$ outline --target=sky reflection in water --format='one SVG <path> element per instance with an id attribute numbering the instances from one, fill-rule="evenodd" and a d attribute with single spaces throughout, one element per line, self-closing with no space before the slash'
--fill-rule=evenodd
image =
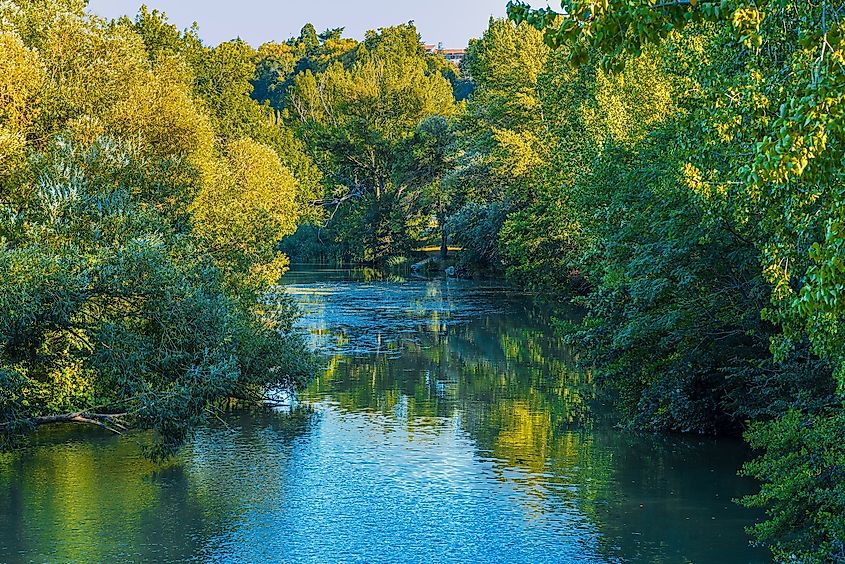
<path id="1" fill-rule="evenodd" d="M 385 279 L 370 271 L 293 271 L 286 289 L 305 306 L 301 323 L 323 355 L 326 368 L 291 413 L 233 413 L 227 424 L 203 429 L 181 458 L 162 469 L 142 460 L 135 443 L 80 429 L 55 429 L 37 435 L 38 446 L 0 459 L 0 561 L 146 561 L 427 562 L 431 561 L 586 562 L 767 562 L 764 552 L 749 549 L 742 528 L 757 517 L 730 502 L 755 486 L 734 474 L 748 453 L 740 442 L 630 434 L 615 430 L 611 416 L 595 401 L 589 378 L 572 369 L 572 357 L 549 327 L 548 307 L 492 284 L 440 280 L 430 281 Z"/>

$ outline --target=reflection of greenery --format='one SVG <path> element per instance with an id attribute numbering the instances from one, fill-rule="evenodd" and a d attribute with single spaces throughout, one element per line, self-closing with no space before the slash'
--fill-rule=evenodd
<path id="1" fill-rule="evenodd" d="M 384 398 L 393 394 L 407 397 L 414 410 L 408 412 L 408 417 L 425 416 L 450 417 L 457 411 L 470 412 L 475 402 L 485 401 L 512 403 L 529 397 L 531 410 L 553 411 L 555 424 L 572 423 L 586 416 L 585 402 L 591 394 L 588 378 L 570 368 L 565 360 L 551 352 L 554 342 L 537 330 L 514 330 L 506 337 L 502 337 L 498 327 L 486 326 L 482 332 L 468 326 L 454 326 L 444 329 L 437 323 L 438 332 L 432 332 L 419 342 L 401 343 L 401 356 L 375 355 L 353 358 L 338 355 L 329 359 L 327 371 L 309 388 L 308 396 L 319 395 L 331 390 L 333 398 L 343 407 L 352 410 L 366 409 L 387 412 L 394 406 L 384 404 Z"/>
<path id="2" fill-rule="evenodd" d="M 353 357 L 338 354 L 327 359 L 327 368 L 306 392 L 305 400 L 329 399 L 347 412 L 367 411 L 386 416 L 372 419 L 388 426 L 398 421 L 412 431 L 425 426 L 429 432 L 449 432 L 456 424 L 474 441 L 479 459 L 491 461 L 494 477 L 522 494 L 518 498 L 527 518 L 550 517 L 573 507 L 602 532 L 601 548 L 608 557 L 652 558 L 661 553 L 667 561 L 704 560 L 714 557 L 709 535 L 722 537 L 726 554 L 740 554 L 748 550 L 742 530 L 749 516 L 729 502 L 730 498 L 745 494 L 748 484 L 734 477 L 741 459 L 748 454 L 739 445 L 720 443 L 703 444 L 631 434 L 606 426 L 603 413 L 596 411 L 592 376 L 573 369 L 574 359 L 560 338 L 549 327 L 548 308 L 541 304 L 509 302 L 506 315 L 485 315 L 467 324 L 442 328 L 414 342 L 400 343 L 401 354 L 378 354 Z M 718 502 L 720 494 L 725 501 L 725 510 Z M 672 526 L 671 534 L 666 535 L 665 524 Z M 735 521 L 726 526 L 723 517 Z"/>
<path id="3" fill-rule="evenodd" d="M 363 282 L 384 281 L 399 283 L 404 282 L 405 278 L 398 274 L 383 270 L 365 267 L 360 269 Z"/>
<path id="4" fill-rule="evenodd" d="M 9 496 L 0 496 L 0 512 L 5 520 L 0 532 L 0 547 L 17 547 L 38 560 L 85 561 L 108 561 L 108 555 L 119 554 L 121 544 L 139 545 L 142 539 L 135 538 L 144 510 L 158 503 L 156 486 L 138 478 L 138 474 L 152 471 L 152 464 L 138 458 L 137 448 L 130 441 L 110 441 L 106 444 L 88 440 L 52 449 L 40 449 L 5 455 L 0 460 L 0 490 L 13 493 Z M 114 452 L 117 456 L 102 457 L 104 448 Z M 122 535 L 111 534 L 113 527 L 120 527 Z M 51 550 L 49 555 L 39 551 Z"/>
<path id="5" fill-rule="evenodd" d="M 229 424 L 238 430 L 235 434 L 219 427 L 201 430 L 184 455 L 165 466 L 157 466 L 142 457 L 137 443 L 103 434 L 98 438 L 80 430 L 48 429 L 35 435 L 42 446 L 0 456 L 0 514 L 4 520 L 0 532 L 0 562 L 24 553 L 30 560 L 49 561 L 110 562 L 130 558 L 145 561 L 167 561 L 191 559 L 203 554 L 217 554 L 213 539 L 232 530 L 257 495 L 282 488 L 287 471 L 288 458 L 279 454 L 295 438 L 306 434 L 312 416 L 305 410 L 284 417 L 260 412 L 230 418 Z"/>
<path id="6" fill-rule="evenodd" d="M 526 316 L 490 316 L 472 324 L 453 326 L 428 334 L 419 342 L 402 344 L 402 355 L 335 356 L 330 358 L 324 374 L 315 380 L 305 396 L 313 399 L 328 394 L 343 409 L 350 411 L 366 410 L 404 418 L 410 427 L 442 425 L 444 419 L 459 419 L 462 427 L 476 441 L 481 455 L 493 458 L 501 470 L 519 469 L 525 473 L 519 485 L 536 491 L 546 472 L 550 460 L 558 467 L 578 468 L 585 475 L 574 483 L 606 484 L 598 475 L 607 472 L 608 462 L 592 460 L 590 441 L 584 434 L 568 430 L 573 424 L 590 425 L 588 402 L 594 397 L 590 377 L 573 369 L 571 359 L 559 338 L 542 329 L 548 322 L 537 312 L 528 311 Z M 574 482 L 568 472 L 554 472 L 569 484 Z M 596 493 L 578 492 L 581 500 L 594 498 Z M 441 329 L 434 311 L 429 322 Z"/>

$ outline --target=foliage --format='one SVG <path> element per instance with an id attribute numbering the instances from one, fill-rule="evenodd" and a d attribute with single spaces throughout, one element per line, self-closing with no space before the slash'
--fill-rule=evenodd
<path id="1" fill-rule="evenodd" d="M 314 218 L 312 202 L 320 197 L 321 174 L 291 129 L 285 126 L 277 113 L 257 101 L 264 102 L 255 92 L 258 69 L 267 56 L 260 54 L 271 48 L 266 46 L 257 53 L 244 42 L 237 40 L 223 43 L 214 48 L 203 47 L 194 28 L 182 33 L 168 22 L 165 14 L 142 7 L 134 21 L 123 20 L 125 25 L 129 25 L 142 37 L 150 59 L 156 61 L 164 57 L 178 57 L 190 67 L 190 73 L 181 73 L 192 80 L 190 89 L 197 100 L 210 115 L 219 148 L 229 141 L 248 137 L 271 148 L 297 181 L 296 198 L 300 213 L 307 219 Z"/>
<path id="2" fill-rule="evenodd" d="M 466 271 L 483 265 L 494 270 L 502 264 L 497 243 L 498 236 L 507 215 L 506 207 L 502 203 L 494 202 L 487 204 L 468 202 L 448 218 L 447 231 L 453 234 L 453 241 L 464 248 L 459 258 Z"/>
<path id="3" fill-rule="evenodd" d="M 767 508 L 770 519 L 754 526 L 751 532 L 759 539 L 774 543 L 774 557 L 780 561 L 821 562 L 845 562 L 845 481 L 845 449 L 841 439 L 845 421 L 842 409 L 811 416 L 793 410 L 777 422 L 756 425 L 747 436 L 752 446 L 766 451 L 762 457 L 746 465 L 744 472 L 764 482 L 760 493 L 743 498 L 744 505 Z"/>
<path id="4" fill-rule="evenodd" d="M 0 199 L 0 434 L 8 447 L 37 425 L 54 421 L 95 423 L 117 432 L 129 426 L 156 432 L 149 454 L 157 458 L 173 454 L 197 425 L 214 410 L 214 403 L 227 397 L 258 398 L 268 389 L 292 389 L 302 385 L 312 370 L 300 336 L 292 329 L 293 312 L 282 300 L 267 295 L 269 284 L 277 282 L 284 259 L 274 252 L 275 241 L 293 230 L 298 217 L 297 183 L 274 149 L 246 137 L 250 129 L 227 133 L 207 108 L 226 116 L 263 112 L 244 89 L 229 92 L 214 104 L 191 69 L 218 64 L 219 58 L 201 47 L 192 31 L 181 35 L 164 24 L 163 16 L 142 10 L 137 21 L 105 22 L 84 13 L 82 3 L 47 0 L 0 5 L 0 36 L 9 49 L 0 53 L 9 82 L 2 82 L 2 131 L 4 163 Z"/>
<path id="5" fill-rule="evenodd" d="M 512 2 L 508 12 L 514 20 L 534 25 L 569 64 L 623 74 L 644 59 L 657 57 L 675 108 L 646 130 L 647 139 L 601 162 L 603 168 L 575 182 L 575 202 L 592 193 L 591 206 L 608 195 L 623 205 L 600 206 L 601 222 L 583 225 L 592 279 L 591 314 L 578 336 L 592 335 L 598 370 L 622 385 L 637 414 L 657 414 L 661 419 L 720 413 L 766 420 L 795 407 L 809 415 L 791 415 L 750 432 L 751 443 L 768 450 L 749 470 L 765 481 L 761 494 L 750 501 L 768 508 L 770 519 L 754 530 L 759 539 L 771 542 L 778 559 L 815 562 L 841 560 L 841 523 L 825 516 L 842 514 L 841 478 L 835 471 L 841 408 L 833 393 L 833 382 L 843 386 L 840 244 L 843 114 L 843 10 L 839 2 L 786 0 L 669 2 L 564 0 L 560 13 Z M 699 409 L 687 404 L 693 392 L 712 405 Z M 735 395 L 730 386 L 743 393 L 728 411 L 718 404 Z M 644 369 L 625 376 L 639 355 Z M 636 187 L 636 201 L 624 200 L 628 186 Z M 685 401 L 672 408 L 678 389 Z M 595 192 L 605 184 L 625 188 Z M 618 244 L 631 260 L 613 251 Z M 665 146 L 655 153 L 651 139 Z M 614 232 L 595 228 L 605 222 Z M 684 373 L 679 362 L 693 362 Z M 810 458 L 789 456 L 798 450 Z"/>
<path id="6" fill-rule="evenodd" d="M 196 236 L 208 250 L 223 273 L 248 277 L 235 286 L 242 295 L 248 287 L 254 290 L 245 294 L 249 299 L 256 300 L 256 291 L 278 282 L 287 264 L 287 258 L 275 252 L 275 243 L 295 231 L 298 214 L 295 198 L 296 182 L 271 148 L 248 139 L 227 143 L 224 159 L 215 174 L 199 193 L 191 206 Z"/>
<path id="7" fill-rule="evenodd" d="M 442 75 L 429 67 L 415 28 L 409 24 L 370 33 L 342 61 L 336 60 L 317 72 L 307 70 L 295 76 L 288 94 L 288 104 L 299 131 L 323 172 L 329 189 L 326 204 L 331 208 L 340 225 L 335 237 L 346 245 L 352 259 L 381 262 L 393 254 L 403 254 L 415 237 L 415 226 L 422 211 L 416 205 L 420 193 L 401 180 L 408 174 L 397 173 L 403 151 L 421 121 L 432 116 L 449 116 L 455 111 L 451 85 Z M 355 241 L 348 237 L 357 234 Z"/>
<path id="8" fill-rule="evenodd" d="M 474 83 L 474 90 L 456 121 L 456 162 L 447 178 L 448 185 L 459 186 L 458 208 L 452 222 L 455 238 L 466 250 L 462 260 L 469 266 L 502 269 L 507 253 L 502 252 L 499 232 L 509 213 L 531 205 L 534 197 L 533 188 L 549 154 L 548 150 L 553 141 L 545 134 L 539 81 L 550 50 L 542 43 L 542 35 L 528 25 L 515 26 L 506 20 L 491 20 L 488 29 L 480 39 L 471 41 L 462 66 Z M 484 214 L 488 217 L 486 226 L 478 222 Z M 518 250 L 509 256 L 519 255 Z"/>
<path id="9" fill-rule="evenodd" d="M 715 103 L 695 112 L 708 134 L 706 141 L 692 150 L 694 172 L 709 191 L 727 193 L 738 200 L 733 219 L 739 223 L 761 223 L 769 236 L 761 245 L 764 255 L 764 272 L 775 289 L 768 316 L 786 329 L 776 348 L 785 353 L 806 331 L 819 353 L 838 361 L 842 348 L 835 326 L 841 321 L 836 288 L 841 282 L 836 263 L 840 206 L 837 185 L 841 183 L 841 148 L 845 115 L 841 110 L 845 72 L 843 68 L 842 9 L 833 3 L 772 0 L 761 2 L 670 2 L 660 11 L 647 2 L 597 4 L 578 0 L 564 1 L 566 17 L 559 23 L 548 10 L 533 11 L 521 4 L 511 4 L 511 16 L 545 27 L 548 41 L 570 45 L 570 60 L 578 62 L 589 56 L 588 48 L 598 49 L 603 66 L 622 67 L 625 53 L 640 54 L 646 44 L 658 42 L 692 22 L 709 21 L 723 25 L 723 30 L 709 39 L 707 47 L 714 55 L 694 69 L 701 78 L 702 97 Z M 717 142 L 735 159 L 722 159 L 707 152 Z"/>
<path id="10" fill-rule="evenodd" d="M 583 363 L 594 370 L 599 382 L 616 393 L 624 416 L 639 428 L 687 432 L 728 433 L 743 429 L 746 421 L 776 416 L 791 405 L 813 406 L 830 399 L 833 389 L 828 366 L 809 355 L 806 344 L 800 353 L 776 364 L 769 351 L 769 341 L 779 330 L 759 316 L 770 294 L 760 271 L 753 231 L 737 231 L 716 217 L 702 217 L 702 206 L 679 179 L 678 154 L 671 149 L 680 134 L 667 126 L 646 138 L 631 149 L 607 148 L 588 177 L 576 186 L 574 198 L 582 215 L 584 232 L 594 238 L 595 247 L 582 243 L 589 254 L 581 259 L 591 290 L 581 301 L 588 310 L 583 324 L 570 331 L 570 340 L 585 348 Z M 591 207 L 581 210 L 582 201 Z"/>
<path id="11" fill-rule="evenodd" d="M 442 116 L 433 116 L 422 120 L 400 154 L 400 158 L 395 168 L 394 177 L 400 182 L 419 194 L 419 206 L 431 212 L 440 232 L 440 255 L 445 258 L 448 251 L 448 217 L 457 208 L 460 201 L 460 189 L 450 182 L 449 173 L 454 170 L 456 162 L 456 138 L 448 120 Z"/>

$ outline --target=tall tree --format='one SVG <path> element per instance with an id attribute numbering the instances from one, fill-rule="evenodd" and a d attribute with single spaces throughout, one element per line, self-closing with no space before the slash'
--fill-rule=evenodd
<path id="1" fill-rule="evenodd" d="M 455 165 L 457 152 L 455 136 L 447 119 L 442 116 L 434 116 L 421 121 L 414 134 L 408 141 L 404 151 L 404 158 L 400 158 L 394 175 L 399 183 L 406 184 L 413 190 L 420 194 L 420 205 L 434 215 L 440 235 L 440 253 L 442 260 L 448 257 L 448 217 L 456 207 L 460 197 L 455 185 L 449 181 L 449 176 Z"/>
<path id="2" fill-rule="evenodd" d="M 402 145 L 410 138 L 421 120 L 432 115 L 448 116 L 455 112 L 451 86 L 440 74 L 430 70 L 415 27 L 410 24 L 368 33 L 366 40 L 353 51 L 348 63 L 334 62 L 323 72 L 305 72 L 296 76 L 288 97 L 290 109 L 306 142 L 326 177 L 330 190 L 325 204 L 335 209 L 345 204 L 365 207 L 352 213 L 368 210 L 356 220 L 370 222 L 351 225 L 349 234 L 360 236 L 361 259 L 380 260 L 408 248 L 408 234 L 402 217 L 408 215 L 407 186 L 398 184 L 392 174 Z"/>
<path id="3" fill-rule="evenodd" d="M 290 312 L 263 299 L 270 283 L 276 282 L 283 262 L 274 251 L 274 242 L 293 229 L 299 213 L 295 200 L 297 184 L 273 149 L 249 139 L 237 138 L 217 117 L 254 104 L 245 88 L 203 92 L 194 68 L 222 68 L 243 46 L 225 47 L 217 58 L 196 44 L 191 33 L 180 34 L 162 24 L 163 16 L 143 11 L 135 24 L 126 19 L 108 23 L 84 12 L 84 3 L 63 0 L 5 2 L 0 9 L 0 61 L 10 82 L 0 81 L 2 162 L 13 161 L 16 168 L 3 168 L 0 209 L 0 439 L 5 446 L 17 444 L 26 433 L 41 424 L 61 422 L 95 424 L 120 433 L 127 425 L 154 431 L 153 456 L 171 455 L 224 397 L 260 398 L 267 388 L 301 386 L 312 370 L 300 336 L 292 330 Z M 223 200 L 230 204 L 226 215 L 212 213 Z M 239 121 L 241 138 L 254 132 Z M 206 66 L 194 58 L 211 57 Z"/>
<path id="4" fill-rule="evenodd" d="M 499 235 L 509 213 L 530 205 L 534 197 L 533 189 L 537 184 L 547 156 L 550 140 L 543 122 L 539 80 L 550 52 L 538 31 L 527 25 L 516 26 L 511 21 L 491 19 L 483 37 L 471 42 L 461 68 L 473 79 L 474 90 L 456 120 L 457 147 L 460 157 L 448 181 L 461 187 L 463 207 L 453 215 L 451 222 L 457 242 L 465 248 L 464 261 L 501 268 L 505 259 Z"/>

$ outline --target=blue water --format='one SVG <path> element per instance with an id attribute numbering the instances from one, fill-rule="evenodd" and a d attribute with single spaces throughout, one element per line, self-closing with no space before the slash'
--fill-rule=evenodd
<path id="1" fill-rule="evenodd" d="M 145 462 L 133 437 L 116 438 L 96 431 L 60 427 L 39 432 L 34 448 L 0 457 L 0 562 L 220 561 L 229 562 L 768 562 L 765 552 L 749 547 L 743 528 L 760 516 L 737 507 L 730 499 L 754 491 L 755 483 L 736 477 L 736 470 L 750 455 L 740 442 L 631 434 L 616 429 L 612 413 L 596 399 L 590 377 L 572 368 L 572 355 L 554 334 L 549 307 L 498 285 L 462 281 L 385 278 L 373 272 L 296 270 L 288 276 L 285 290 L 303 305 L 301 324 L 326 367 L 293 408 L 236 413 L 201 430 L 178 459 L 162 467 Z"/>

